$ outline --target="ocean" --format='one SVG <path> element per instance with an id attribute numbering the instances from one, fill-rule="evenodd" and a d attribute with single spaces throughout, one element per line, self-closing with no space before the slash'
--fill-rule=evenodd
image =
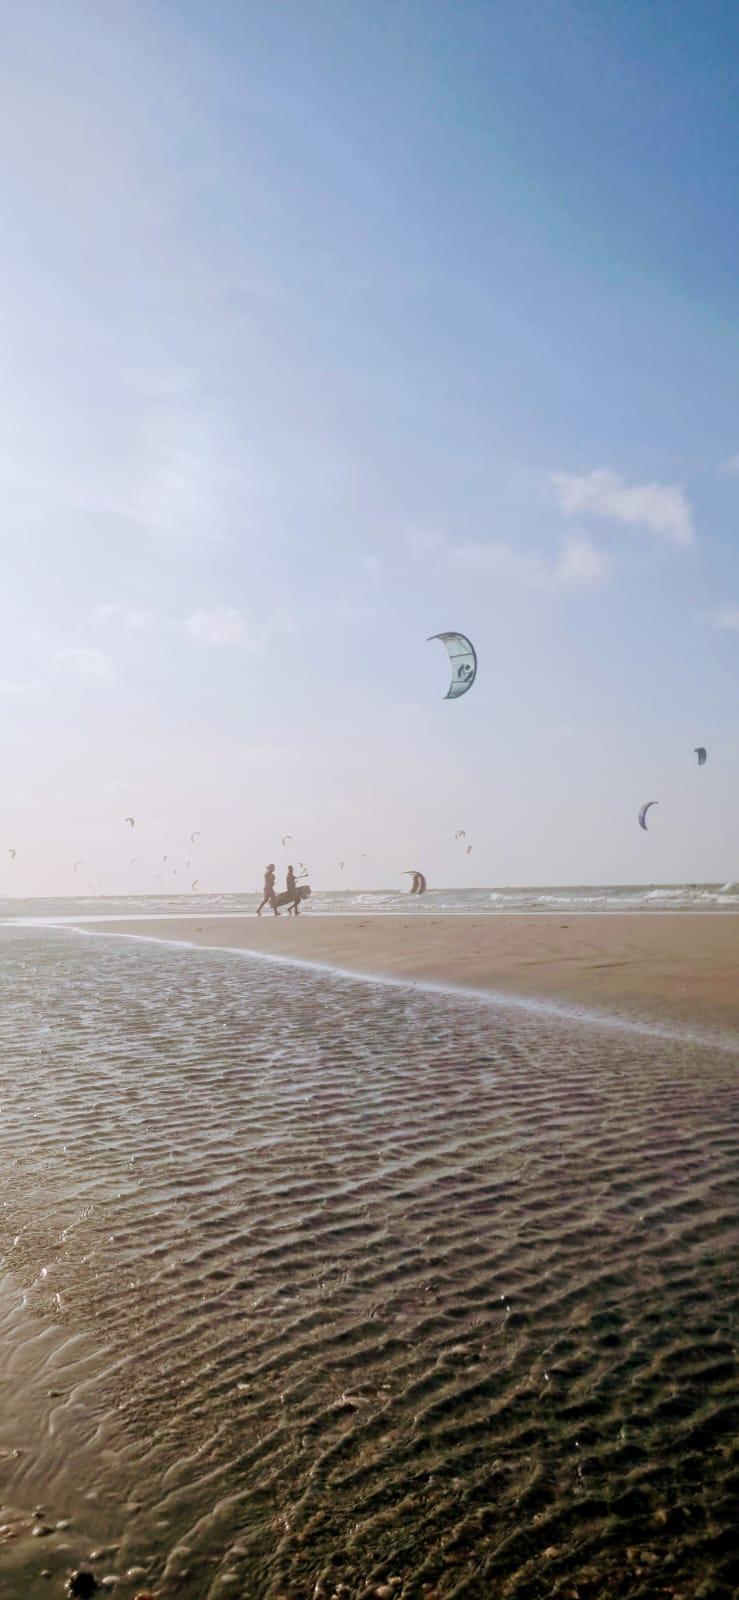
<path id="1" fill-rule="evenodd" d="M 720 884 L 593 886 L 550 886 L 429 889 L 423 897 L 392 889 L 370 890 L 315 891 L 303 907 L 303 914 L 344 915 L 474 914 L 479 915 L 508 913 L 549 914 L 582 912 L 591 914 L 677 912 L 739 912 L 739 881 Z M 0 920 L 32 917 L 54 920 L 71 920 L 103 916 L 139 917 L 147 915 L 252 915 L 261 899 L 261 888 L 250 892 L 142 895 L 86 895 L 40 899 L 0 898 Z"/>
<path id="2" fill-rule="evenodd" d="M 85 936 L 34 919 L 141 911 L 141 901 L 11 903 L 14 923 L 0 928 L 0 1499 L 0 1595 L 15 1600 L 59 1594 L 72 1567 L 90 1567 L 125 1600 L 150 1589 L 164 1600 L 321 1600 L 322 1595 L 521 1600 L 732 1597 L 739 1587 L 735 1513 L 739 1486 L 738 1265 L 739 1054 L 728 1049 L 446 993 L 427 992 L 219 952 Z M 235 897 L 201 897 L 198 908 L 233 911 Z M 430 908 L 468 910 L 473 890 Z"/>

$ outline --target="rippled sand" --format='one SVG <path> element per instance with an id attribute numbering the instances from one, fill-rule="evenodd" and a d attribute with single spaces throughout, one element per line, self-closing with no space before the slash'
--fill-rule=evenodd
<path id="1" fill-rule="evenodd" d="M 257 963 L 241 957 L 39 931 L 4 930 L 1 941 L 0 1082 L 0 1250 L 7 1268 L 1 1301 L 0 1594 L 25 1598 L 61 1592 L 61 1574 L 92 1557 L 97 1575 L 119 1576 L 121 1597 L 149 1587 L 164 1597 L 330 1595 L 342 1583 L 351 1598 L 380 1587 L 401 1597 L 732 1596 L 739 1585 L 736 1539 L 739 1397 L 736 1368 L 739 1058 L 729 1052 L 510 1012 L 491 1005 Z"/>

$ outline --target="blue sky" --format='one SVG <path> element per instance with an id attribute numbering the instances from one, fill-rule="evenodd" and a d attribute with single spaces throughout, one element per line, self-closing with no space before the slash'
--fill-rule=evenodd
<path id="1" fill-rule="evenodd" d="M 739 875 L 739 431 L 736 8 L 725 5 L 290 1 L 279 4 L 29 4 L 8 14 L 2 64 L 0 475 L 5 516 L 0 697 L 6 771 L 1 805 L 0 892 L 64 892 L 78 887 L 73 860 L 108 890 L 180 886 L 190 829 L 202 828 L 198 875 L 205 888 L 251 888 L 289 830 L 316 886 L 393 884 L 413 853 L 436 884 L 725 879 Z M 447 703 L 444 652 L 426 636 L 447 627 L 468 631 L 480 653 L 479 681 L 465 699 Z M 647 837 L 635 825 L 645 799 L 661 800 Z M 463 863 L 452 836 L 461 826 L 474 844 Z M 694 767 L 696 743 L 710 748 L 706 769 Z M 136 851 L 121 820 L 137 815 Z"/>

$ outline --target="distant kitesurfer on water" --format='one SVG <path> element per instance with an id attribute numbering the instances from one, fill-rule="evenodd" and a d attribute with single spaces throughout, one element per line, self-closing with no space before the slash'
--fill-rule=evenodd
<path id="1" fill-rule="evenodd" d="M 276 916 L 278 914 L 275 903 L 275 868 L 274 863 L 269 863 L 265 871 L 263 900 L 257 910 L 257 915 L 260 916 L 265 906 L 270 904 Z"/>

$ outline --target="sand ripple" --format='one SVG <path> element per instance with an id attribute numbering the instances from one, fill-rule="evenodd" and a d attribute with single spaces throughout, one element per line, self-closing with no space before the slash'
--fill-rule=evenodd
<path id="1" fill-rule="evenodd" d="M 65 1441 L 98 1430 L 97 1481 L 117 1575 L 139 1568 L 163 1596 L 330 1596 L 341 1583 L 352 1598 L 379 1589 L 398 1597 L 731 1596 L 739 1586 L 735 1531 L 739 1466 L 736 1350 L 739 1097 L 736 1059 L 724 1052 L 500 1011 L 484 1004 L 272 967 L 231 956 L 13 929 L 2 936 L 0 1248 L 38 1326 L 87 1343 L 98 1377 L 82 1408 L 84 1385 L 61 1384 Z M 68 1493 L 48 1414 L 23 1467 L 0 1451 L 0 1484 L 7 1499 Z M 26 1555 L 27 1595 L 43 1560 Z M 66 1533 L 68 1564 L 86 1552 Z M 115 1591 L 126 1596 L 145 1585 L 132 1577 Z"/>

